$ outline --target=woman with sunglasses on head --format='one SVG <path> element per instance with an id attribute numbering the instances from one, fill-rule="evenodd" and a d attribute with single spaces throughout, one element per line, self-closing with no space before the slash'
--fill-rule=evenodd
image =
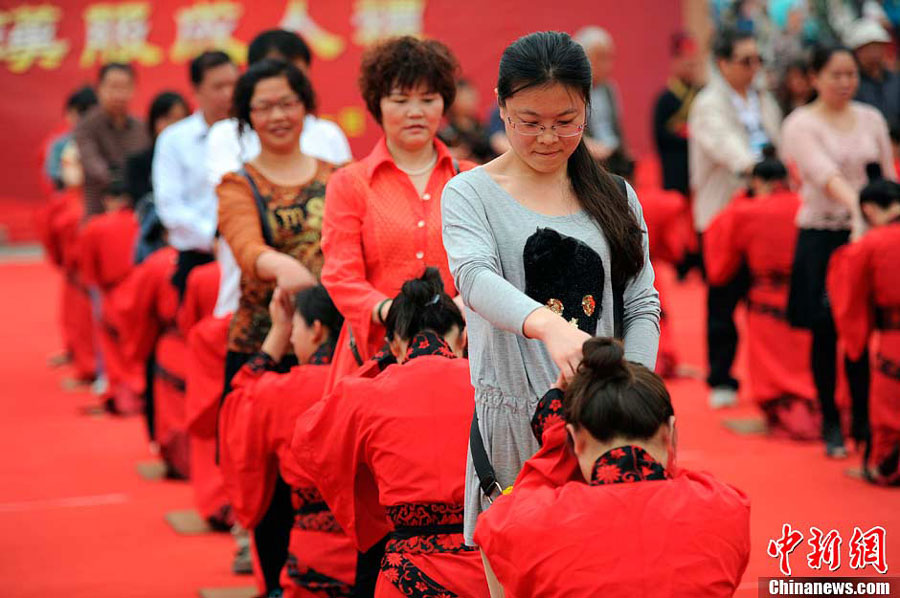
<path id="1" fill-rule="evenodd" d="M 566 390 L 551 389 L 540 402 L 532 423 L 534 435 L 543 442 L 539 453 L 527 461 L 510 494 L 501 497 L 479 518 L 475 539 L 483 553 L 492 598 L 535 596 L 549 598 L 583 596 L 667 598 L 730 597 L 736 592 L 750 557 L 749 500 L 742 492 L 706 474 L 676 469 L 677 439 L 674 410 L 663 380 L 643 366 L 627 360 L 621 343 L 607 338 L 592 338 L 584 344 L 582 360 Z"/>
<path id="2" fill-rule="evenodd" d="M 811 367 L 823 419 L 823 433 L 827 457 L 842 458 L 847 456 L 839 414 L 835 402 L 837 347 L 837 334 L 825 286 L 827 268 L 831 256 L 837 248 L 847 243 L 853 231 L 858 234 L 865 229 L 859 205 L 859 192 L 867 182 L 866 165 L 871 162 L 879 163 L 886 179 L 895 180 L 892 148 L 885 119 L 876 108 L 853 101 L 859 82 L 858 66 L 850 50 L 842 47 L 820 47 L 814 52 L 811 62 L 811 78 L 818 95 L 814 103 L 795 109 L 783 124 L 781 153 L 785 161 L 799 177 L 801 205 L 796 218 L 799 233 L 794 256 L 787 309 L 790 322 L 795 327 L 812 330 Z M 843 360 L 854 408 L 851 434 L 860 445 L 868 436 L 868 424 L 862 416 L 868 397 L 868 354 L 864 351 L 857 361 Z"/>
<path id="3" fill-rule="evenodd" d="M 367 50 L 362 59 L 359 84 L 367 108 L 385 134 L 367 157 L 336 172 L 329 184 L 323 228 L 323 251 L 326 257 L 321 279 L 347 321 L 337 349 L 328 387 L 378 352 L 384 346 L 384 323 L 393 298 L 405 280 L 420 276 L 427 266 L 437 267 L 450 296 L 456 295 L 441 238 L 440 196 L 445 184 L 459 171 L 471 168 L 474 164 L 455 161 L 448 149 L 436 136 L 441 120 L 455 100 L 457 60 L 442 42 L 405 37 L 387 39 Z"/>
<path id="4" fill-rule="evenodd" d="M 326 182 L 334 167 L 302 152 L 299 145 L 305 114 L 315 110 L 315 98 L 309 79 L 296 66 L 282 61 L 266 59 L 255 64 L 238 80 L 234 93 L 234 110 L 241 128 L 250 127 L 258 134 L 261 151 L 238 172 L 226 174 L 217 188 L 219 203 L 219 229 L 241 268 L 240 299 L 230 325 L 225 368 L 225 396 L 231 390 L 231 378 L 259 350 L 271 326 L 268 304 L 276 287 L 290 295 L 316 285 L 322 267 L 321 234 Z M 279 476 L 269 510 L 253 531 L 267 593 L 279 592 L 279 575 L 287 556 L 287 535 L 281 532 L 292 517 L 289 488 Z M 282 359 L 281 367 L 296 365 L 296 357 L 288 353 Z"/>
<path id="5" fill-rule="evenodd" d="M 583 342 L 594 335 L 623 336 L 628 358 L 654 368 L 659 334 L 659 302 L 648 254 L 648 240 L 640 206 L 633 190 L 620 179 L 614 178 L 594 162 L 582 138 L 590 107 L 591 67 L 582 47 L 564 33 L 540 32 L 518 39 L 503 52 L 497 87 L 499 106 L 512 149 L 486 165 L 460 175 L 446 187 L 443 197 L 444 241 L 456 284 L 468 308 L 470 366 L 480 435 L 496 476 L 496 483 L 483 492 L 471 455 L 467 472 L 465 525 L 467 540 L 471 541 L 475 520 L 499 489 L 511 484 L 523 464 L 538 447 L 527 426 L 536 401 L 559 376 L 570 379 L 580 361 Z M 528 263 L 541 264 L 562 256 L 556 263 L 530 269 Z M 557 280 L 541 281 L 549 275 Z"/>

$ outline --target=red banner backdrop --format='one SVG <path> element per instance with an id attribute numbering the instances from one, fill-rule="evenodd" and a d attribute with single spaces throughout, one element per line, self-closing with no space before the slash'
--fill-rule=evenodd
<path id="1" fill-rule="evenodd" d="M 0 0 L 0 87 L 6 91 L 0 99 L 0 114 L 4 143 L 0 144 L 1 197 L 35 201 L 43 196 L 37 157 L 48 136 L 62 126 L 62 105 L 68 93 L 76 87 L 94 81 L 99 65 L 110 60 L 131 62 L 138 68 L 138 93 L 133 109 L 142 117 L 152 96 L 165 88 L 180 91 L 190 98 L 186 62 L 203 48 L 219 47 L 244 63 L 247 42 L 259 31 L 279 26 L 299 31 L 314 49 L 312 75 L 323 115 L 337 121 L 348 134 L 355 156 L 364 156 L 380 134 L 377 126 L 365 111 L 356 86 L 360 56 L 366 45 L 381 37 L 402 34 L 424 35 L 442 40 L 456 52 L 464 75 L 478 85 L 486 112 L 491 104 L 499 59 L 504 47 L 519 36 L 535 30 L 555 29 L 572 33 L 582 26 L 595 23 L 608 29 L 618 45 L 615 77 L 622 92 L 626 133 L 637 154 L 650 150 L 650 111 L 653 98 L 667 77 L 669 35 L 680 26 L 680 0 L 532 0 L 527 2 L 508 0 L 320 0 L 210 1 L 166 0 L 111 2 L 72 0 L 45 2 Z"/>

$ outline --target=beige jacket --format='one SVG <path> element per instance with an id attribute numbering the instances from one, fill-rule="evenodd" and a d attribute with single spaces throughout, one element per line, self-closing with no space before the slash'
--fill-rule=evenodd
<path id="1" fill-rule="evenodd" d="M 694 194 L 693 201 L 694 224 L 697 231 L 703 232 L 712 220 L 729 202 L 734 194 L 744 182 L 739 174 L 753 167 L 756 162 L 750 148 L 747 133 L 732 102 L 728 85 L 717 76 L 698 94 L 691 107 L 688 119 L 690 184 Z M 759 90 L 762 125 L 773 145 L 777 145 L 781 120 L 781 112 L 775 100 L 768 92 Z"/>

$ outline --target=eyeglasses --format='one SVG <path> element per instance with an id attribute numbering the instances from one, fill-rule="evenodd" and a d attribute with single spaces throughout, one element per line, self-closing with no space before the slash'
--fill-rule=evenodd
<path id="1" fill-rule="evenodd" d="M 740 58 L 735 58 L 734 62 L 739 64 L 747 68 L 754 66 L 759 66 L 763 64 L 763 61 L 760 55 L 756 54 L 757 55 L 751 55 Z"/>
<path id="2" fill-rule="evenodd" d="M 262 103 L 250 106 L 250 111 L 259 116 L 271 114 L 275 108 L 280 108 L 285 113 L 292 112 L 304 104 L 299 98 L 284 98 L 276 102 Z"/>
<path id="3" fill-rule="evenodd" d="M 538 123 L 518 122 L 514 122 L 511 117 L 507 117 L 507 123 L 521 135 L 526 136 L 538 136 L 544 133 L 548 128 Z M 554 125 L 549 128 L 552 133 L 561 138 L 573 137 L 582 133 L 586 125 L 580 124 L 567 123 L 567 124 Z"/>

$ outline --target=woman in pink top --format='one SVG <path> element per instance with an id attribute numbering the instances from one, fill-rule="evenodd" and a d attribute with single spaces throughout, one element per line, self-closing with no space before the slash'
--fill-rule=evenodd
<path id="1" fill-rule="evenodd" d="M 828 457 L 846 457 L 838 411 L 835 402 L 837 336 L 825 288 L 826 270 L 831 254 L 840 246 L 848 242 L 852 230 L 860 232 L 862 227 L 859 206 L 859 192 L 866 183 L 866 164 L 877 161 L 888 179 L 895 179 L 892 153 L 886 121 L 875 108 L 852 101 L 859 83 L 857 66 L 850 50 L 840 47 L 816 49 L 811 64 L 812 79 L 819 96 L 813 103 L 797 109 L 783 122 L 781 154 L 800 181 L 801 206 L 797 216 L 797 224 L 800 229 L 794 257 L 788 315 L 792 325 L 812 330 L 813 342 L 811 365 L 823 417 L 823 433 Z M 857 362 L 844 361 L 853 399 L 853 436 L 858 443 L 866 440 L 868 433 L 866 406 L 868 387 L 868 359 L 865 355 Z"/>

